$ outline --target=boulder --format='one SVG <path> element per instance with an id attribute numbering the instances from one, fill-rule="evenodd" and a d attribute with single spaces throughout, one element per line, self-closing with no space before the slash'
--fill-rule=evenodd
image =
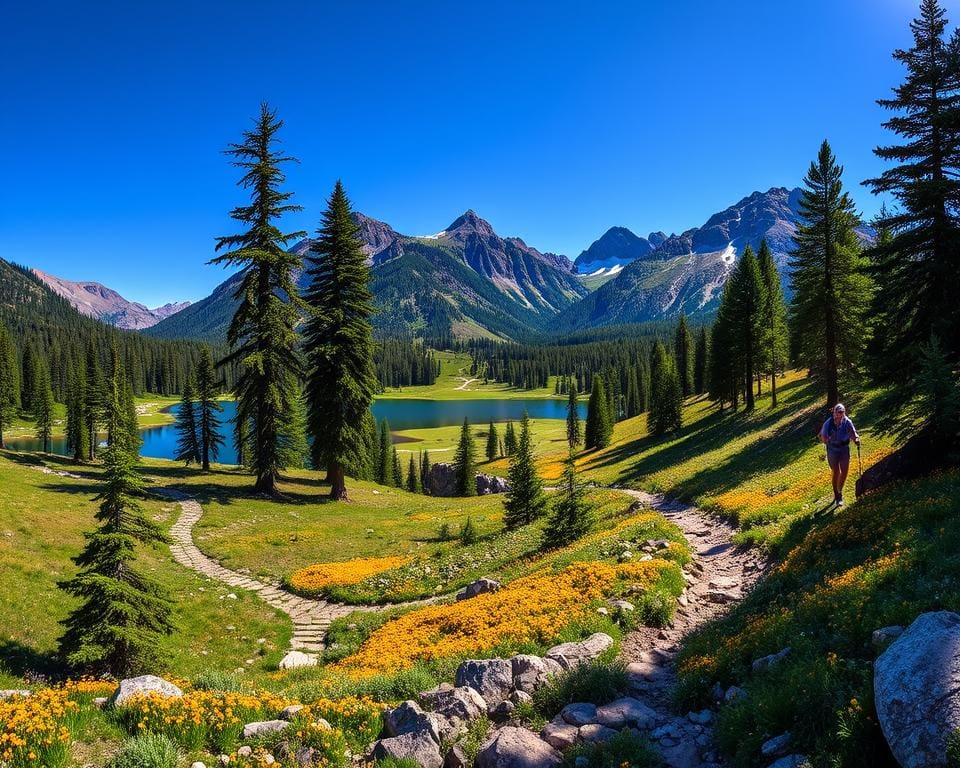
<path id="1" fill-rule="evenodd" d="M 269 721 L 258 721 L 249 723 L 244 726 L 242 734 L 242 738 L 246 740 L 278 732 L 290 727 L 290 722 L 285 720 L 271 720 Z"/>
<path id="2" fill-rule="evenodd" d="M 481 594 L 498 591 L 501 587 L 500 582 L 489 578 L 481 578 L 471 583 L 461 592 L 457 594 L 456 599 L 459 601 L 473 598 Z"/>
<path id="3" fill-rule="evenodd" d="M 532 694 L 535 690 L 552 676 L 559 673 L 562 669 L 559 663 L 552 659 L 546 659 L 535 655 L 521 654 L 511 658 L 513 680 L 513 684 L 516 689 Z"/>
<path id="4" fill-rule="evenodd" d="M 596 722 L 609 728 L 621 729 L 628 726 L 645 730 L 654 727 L 658 716 L 654 710 L 636 698 L 624 697 L 598 707 L 596 711 Z"/>
<path id="5" fill-rule="evenodd" d="M 489 712 L 491 719 L 497 723 L 503 723 L 507 721 L 511 718 L 516 707 L 514 703 L 509 698 L 494 706 Z"/>
<path id="6" fill-rule="evenodd" d="M 475 763 L 476 768 L 554 768 L 561 763 L 562 756 L 556 749 L 533 733 L 523 728 L 507 726 L 496 731 L 491 739 L 485 742 L 478 753 Z"/>
<path id="7" fill-rule="evenodd" d="M 960 726 L 960 614 L 946 611 L 921 614 L 886 650 L 877 660 L 874 667 L 874 697 L 879 723 L 894 756 L 903 768 L 917 768 L 921 766 L 947 766 L 946 741 Z"/>
<path id="8" fill-rule="evenodd" d="M 533 699 L 532 695 L 522 690 L 513 690 L 510 695 L 510 700 L 514 705 L 518 706 L 522 704 L 528 704 L 532 703 Z"/>
<path id="9" fill-rule="evenodd" d="M 617 731 L 608 727 L 595 723 L 593 724 L 587 724 L 579 728 L 578 735 L 581 740 L 590 743 L 598 743 L 607 741 L 617 734 Z"/>
<path id="10" fill-rule="evenodd" d="M 455 717 L 462 721 L 467 722 L 474 720 L 487 713 L 488 705 L 485 699 L 473 688 L 468 685 L 439 691 L 432 699 L 433 712 L 447 718 Z"/>
<path id="11" fill-rule="evenodd" d="M 903 626 L 888 626 L 873 631 L 871 638 L 873 647 L 879 652 L 882 652 L 900 636 L 904 631 Z"/>
<path id="12" fill-rule="evenodd" d="M 494 658 L 485 660 L 468 660 L 461 663 L 457 669 L 456 676 L 456 683 L 458 687 L 469 686 L 479 693 L 485 700 L 489 709 L 507 699 L 513 685 L 513 669 L 511 661 L 507 659 Z"/>
<path id="13" fill-rule="evenodd" d="M 285 670 L 306 667 L 315 667 L 318 662 L 316 654 L 309 654 L 299 651 L 289 651 L 281 660 L 278 665 L 281 670 Z"/>
<path id="14" fill-rule="evenodd" d="M 569 724 L 559 716 L 557 716 L 543 727 L 540 734 L 541 738 L 556 749 L 560 750 L 564 750 L 572 746 L 577 742 L 579 729 L 575 726 Z"/>
<path id="15" fill-rule="evenodd" d="M 778 652 L 752 661 L 752 671 L 755 673 L 764 671 L 778 664 L 791 653 L 792 649 L 787 647 Z"/>
<path id="16" fill-rule="evenodd" d="M 442 719 L 437 715 L 424 712 L 416 702 L 408 700 L 393 709 L 386 712 L 384 716 L 384 729 L 389 736 L 396 737 L 408 734 L 427 735 L 439 746 L 442 736 L 443 729 L 438 721 Z"/>
<path id="17" fill-rule="evenodd" d="M 3 690 L 0 690 L 0 700 L 10 699 L 16 697 L 20 697 L 25 698 L 31 696 L 31 691 L 27 689 L 7 689 Z"/>
<path id="18" fill-rule="evenodd" d="M 183 696 L 181 689 L 164 679 L 151 675 L 145 675 L 121 680 L 117 688 L 110 698 L 110 704 L 115 707 L 124 705 L 132 699 L 149 694 L 155 694 L 165 698 L 174 698 Z"/>
<path id="19" fill-rule="evenodd" d="M 628 601 L 621 599 L 614 599 L 610 601 L 611 607 L 622 612 L 633 612 L 635 609 L 635 605 Z"/>
<path id="20" fill-rule="evenodd" d="M 552 659 L 565 669 L 570 669 L 596 658 L 613 646 L 613 638 L 604 633 L 595 633 L 585 640 L 578 642 L 570 642 L 561 644 L 550 648 L 544 656 L 548 659 Z"/>
<path id="21" fill-rule="evenodd" d="M 792 736 L 789 731 L 768 740 L 761 745 L 761 755 L 766 758 L 774 758 L 786 755 L 791 745 Z"/>
<path id="22" fill-rule="evenodd" d="M 451 497 L 456 495 L 457 489 L 457 483 L 454 469 L 451 464 L 440 462 L 431 465 L 427 477 L 427 485 L 430 495 L 441 497 Z"/>
<path id="23" fill-rule="evenodd" d="M 770 765 L 769 768 L 803 768 L 810 765 L 808 758 L 804 755 L 798 754 L 792 754 L 779 759 Z"/>
<path id="24" fill-rule="evenodd" d="M 423 768 L 441 768 L 443 761 L 438 744 L 426 734 L 408 733 L 399 736 L 381 739 L 373 743 L 372 756 L 374 760 L 384 760 L 389 758 L 400 759 L 411 759 Z"/>
<path id="25" fill-rule="evenodd" d="M 443 768 L 468 768 L 469 760 L 462 746 L 458 745 L 453 745 L 448 751 L 444 758 L 443 764 Z"/>
<path id="26" fill-rule="evenodd" d="M 304 705 L 290 705 L 283 709 L 280 714 L 280 719 L 290 721 L 301 711 L 304 709 Z"/>
<path id="27" fill-rule="evenodd" d="M 506 479 L 496 476 L 481 473 L 476 475 L 477 494 L 482 495 L 506 493 L 510 487 Z"/>
<path id="28" fill-rule="evenodd" d="M 420 692 L 417 697 L 421 705 L 429 709 L 435 709 L 434 704 L 436 700 L 442 693 L 453 690 L 455 686 L 446 682 L 442 682 L 437 687 Z"/>
<path id="29" fill-rule="evenodd" d="M 591 703 L 571 703 L 564 706 L 560 713 L 560 717 L 566 722 L 574 726 L 582 726 L 596 722 L 597 714 L 597 707 Z"/>

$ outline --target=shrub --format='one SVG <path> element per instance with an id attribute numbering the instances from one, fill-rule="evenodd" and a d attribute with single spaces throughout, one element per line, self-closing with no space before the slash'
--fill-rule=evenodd
<path id="1" fill-rule="evenodd" d="M 171 739 L 164 735 L 151 733 L 143 733 L 129 739 L 123 746 L 111 764 L 112 768 L 177 768 L 180 757 L 179 751 Z"/>
<path id="2" fill-rule="evenodd" d="M 672 595 L 660 590 L 655 590 L 639 596 L 639 598 L 635 603 L 635 612 L 623 612 L 634 614 L 630 618 L 635 626 L 640 624 L 653 627 L 666 627 L 670 623 L 675 610 L 676 600 Z"/>
<path id="3" fill-rule="evenodd" d="M 587 702 L 599 705 L 615 700 L 627 690 L 628 681 L 625 663 L 618 661 L 606 662 L 595 660 L 587 664 L 583 664 L 555 676 L 534 692 L 534 704 L 537 710 L 547 717 L 552 717 L 567 704 L 573 702 Z"/>
<path id="4" fill-rule="evenodd" d="M 644 768 L 662 765 L 656 750 L 651 745 L 648 739 L 635 731 L 625 730 L 612 737 L 609 741 L 592 744 L 584 744 L 568 750 L 564 756 L 563 768 Z"/>
<path id="5" fill-rule="evenodd" d="M 477 538 L 477 532 L 473 523 L 472 518 L 468 516 L 465 522 L 461 527 L 459 538 L 461 543 L 465 545 L 470 545 L 476 542 Z"/>
<path id="6" fill-rule="evenodd" d="M 208 691 L 233 692 L 240 692 L 250 687 L 236 673 L 213 669 L 200 672 L 191 679 L 193 690 Z"/>
<path id="7" fill-rule="evenodd" d="M 444 542 L 449 541 L 453 538 L 452 530 L 448 522 L 443 522 L 439 527 L 437 537 L 438 541 Z"/>

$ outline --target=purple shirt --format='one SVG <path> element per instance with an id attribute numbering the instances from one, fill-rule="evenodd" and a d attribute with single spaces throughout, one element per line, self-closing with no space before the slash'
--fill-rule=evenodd
<path id="1" fill-rule="evenodd" d="M 844 415 L 839 424 L 836 424 L 832 416 L 825 422 L 821 431 L 821 436 L 827 440 L 827 446 L 828 450 L 837 451 L 841 451 L 848 447 L 848 443 L 852 440 L 858 440 L 859 436 L 852 421 Z"/>

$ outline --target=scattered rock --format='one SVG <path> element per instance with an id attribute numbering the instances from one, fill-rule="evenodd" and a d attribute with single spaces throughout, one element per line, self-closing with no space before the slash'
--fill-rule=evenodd
<path id="1" fill-rule="evenodd" d="M 705 709 L 697 712 L 689 712 L 687 715 L 687 719 L 692 723 L 699 725 L 708 725 L 713 721 L 714 715 L 712 711 L 708 709 Z"/>
<path id="2" fill-rule="evenodd" d="M 726 690 L 723 696 L 723 700 L 728 703 L 746 697 L 746 692 L 741 688 L 737 686 L 732 686 Z"/>
<path id="3" fill-rule="evenodd" d="M 715 589 L 709 589 L 706 594 L 706 597 L 708 601 L 718 604 L 725 604 L 737 601 L 740 596 L 733 592 Z"/>
<path id="4" fill-rule="evenodd" d="M 487 713 L 488 705 L 485 699 L 473 688 L 468 685 L 439 691 L 432 698 L 432 707 L 434 712 L 444 717 L 450 718 L 455 717 L 464 722 L 473 720 Z"/>
<path id="5" fill-rule="evenodd" d="M 477 495 L 500 494 L 508 492 L 510 487 L 508 481 L 503 478 L 486 474 L 480 473 L 476 475 Z"/>
<path id="6" fill-rule="evenodd" d="M 318 662 L 316 654 L 309 654 L 299 651 L 289 651 L 283 658 L 278 665 L 281 670 L 285 670 L 306 667 L 315 667 Z"/>
<path id="7" fill-rule="evenodd" d="M 25 698 L 31 696 L 32 691 L 25 689 L 8 689 L 4 690 L 0 690 L 0 700 L 4 700 L 16 697 L 21 697 Z"/>
<path id="8" fill-rule="evenodd" d="M 96 697 L 92 700 L 92 704 L 98 709 L 103 709 L 107 706 L 109 701 L 108 697 L 104 697 Z"/>
<path id="9" fill-rule="evenodd" d="M 475 762 L 476 768 L 554 768 L 560 764 L 562 756 L 556 749 L 533 733 L 523 728 L 507 726 L 498 730 L 480 749 Z"/>
<path id="10" fill-rule="evenodd" d="M 444 758 L 443 764 L 443 768 L 467 768 L 469 763 L 466 753 L 460 745 L 455 745 L 448 750 Z"/>
<path id="11" fill-rule="evenodd" d="M 515 704 L 508 699 L 501 702 L 494 707 L 489 712 L 491 719 L 498 723 L 502 723 L 508 721 L 511 717 L 515 709 Z"/>
<path id="12" fill-rule="evenodd" d="M 772 738 L 763 743 L 761 747 L 761 755 L 766 758 L 773 758 L 783 756 L 788 752 L 791 744 L 792 736 L 787 732 Z"/>
<path id="13" fill-rule="evenodd" d="M 946 766 L 946 739 L 960 727 L 960 614 L 946 611 L 921 614 L 877 659 L 874 669 L 875 705 L 880 725 L 893 754 L 903 768 L 918 768 L 922 766 Z"/>
<path id="14" fill-rule="evenodd" d="M 512 657 L 511 660 L 514 688 L 531 694 L 551 676 L 563 670 L 560 664 L 552 659 L 545 659 L 538 656 L 525 654 Z"/>
<path id="15" fill-rule="evenodd" d="M 904 631 L 904 627 L 900 626 L 889 626 L 872 631 L 872 645 L 879 653 L 887 649 Z"/>
<path id="16" fill-rule="evenodd" d="M 424 712 L 415 701 L 406 701 L 397 707 L 386 712 L 384 716 L 384 729 L 392 738 L 408 734 L 427 735 L 439 745 L 441 740 L 441 728 L 438 715 Z"/>
<path id="17" fill-rule="evenodd" d="M 787 647 L 778 652 L 752 661 L 752 671 L 755 673 L 764 671 L 776 665 L 789 655 L 792 649 Z"/>
<path id="18" fill-rule="evenodd" d="M 803 768 L 809 766 L 808 758 L 804 755 L 798 754 L 792 754 L 779 759 L 770 765 L 769 768 Z"/>
<path id="19" fill-rule="evenodd" d="M 304 705 L 290 705 L 283 709 L 280 714 L 280 719 L 287 721 L 291 721 L 295 715 L 304 709 Z"/>
<path id="20" fill-rule="evenodd" d="M 613 646 L 613 638 L 604 633 L 595 633 L 585 640 L 578 642 L 564 643 L 553 647 L 545 654 L 546 658 L 552 659 L 565 669 L 570 669 L 583 663 L 591 661 Z"/>
<path id="21" fill-rule="evenodd" d="M 737 588 L 738 582 L 733 578 L 722 576 L 717 576 L 709 581 L 708 586 L 711 589 L 727 591 Z"/>
<path id="22" fill-rule="evenodd" d="M 565 750 L 575 744 L 577 740 L 579 731 L 578 727 L 569 724 L 559 716 L 557 716 L 543 727 L 540 734 L 541 738 L 556 749 Z"/>
<path id="23" fill-rule="evenodd" d="M 510 700 L 514 705 L 527 704 L 531 703 L 533 699 L 532 695 L 522 690 L 514 690 L 510 695 Z"/>
<path id="24" fill-rule="evenodd" d="M 634 604 L 628 601 L 620 599 L 610 600 L 610 605 L 615 609 L 626 612 L 633 612 L 635 608 Z"/>
<path id="25" fill-rule="evenodd" d="M 125 705 L 130 699 L 149 694 L 155 694 L 165 698 L 175 698 L 183 696 L 182 689 L 163 679 L 150 674 L 122 680 L 110 698 L 110 704 L 115 707 Z"/>
<path id="26" fill-rule="evenodd" d="M 507 659 L 494 658 L 485 660 L 470 660 L 462 662 L 457 669 L 456 676 L 456 683 L 457 687 L 468 686 L 479 692 L 489 707 L 494 707 L 502 701 L 507 699 L 513 685 L 513 671 L 512 662 Z"/>
<path id="27" fill-rule="evenodd" d="M 578 735 L 581 740 L 591 743 L 597 743 L 607 741 L 617 734 L 616 730 L 597 723 L 583 725 L 579 730 Z"/>
<path id="28" fill-rule="evenodd" d="M 656 712 L 638 699 L 629 697 L 624 697 L 598 707 L 596 711 L 596 722 L 609 728 L 621 729 L 628 726 L 646 730 L 653 727 L 657 719 Z"/>
<path id="29" fill-rule="evenodd" d="M 455 687 L 450 683 L 442 682 L 437 687 L 420 692 L 417 696 L 421 705 L 430 709 L 435 709 L 434 705 L 437 698 L 443 693 L 448 691 L 452 691 Z"/>
<path id="30" fill-rule="evenodd" d="M 241 757 L 247 757 L 252 755 L 252 748 L 248 745 L 243 745 L 237 749 L 237 755 Z"/>
<path id="31" fill-rule="evenodd" d="M 661 752 L 665 765 L 669 768 L 694 768 L 702 764 L 700 759 L 699 750 L 695 741 L 683 740 L 671 745 L 661 748 Z"/>
<path id="32" fill-rule="evenodd" d="M 597 722 L 597 707 L 591 703 L 570 703 L 561 710 L 560 716 L 565 722 L 578 727 Z"/>
<path id="33" fill-rule="evenodd" d="M 452 464 L 441 462 L 431 465 L 426 484 L 430 494 L 439 497 L 451 497 L 457 495 L 457 483 L 454 469 Z M 509 490 L 509 484 L 504 478 L 478 473 L 475 478 L 477 494 L 482 495 L 504 493 Z"/>
<path id="34" fill-rule="evenodd" d="M 289 722 L 285 720 L 271 720 L 269 721 L 259 721 L 246 724 L 243 729 L 242 738 L 245 740 L 276 732 L 282 731 L 290 726 Z"/>
<path id="35" fill-rule="evenodd" d="M 425 734 L 407 733 L 399 736 L 381 739 L 373 743 L 372 756 L 375 760 L 383 760 L 388 758 L 401 759 L 407 758 L 414 761 L 423 768 L 441 768 L 443 761 L 438 744 L 432 738 Z"/>
<path id="36" fill-rule="evenodd" d="M 191 764 L 190 768 L 206 768 L 206 767 L 205 763 L 199 761 L 195 761 Z"/>
<path id="37" fill-rule="evenodd" d="M 489 578 L 481 578 L 468 585 L 462 592 L 458 593 L 456 599 L 459 601 L 473 598 L 481 594 L 498 591 L 501 587 L 500 582 Z"/>

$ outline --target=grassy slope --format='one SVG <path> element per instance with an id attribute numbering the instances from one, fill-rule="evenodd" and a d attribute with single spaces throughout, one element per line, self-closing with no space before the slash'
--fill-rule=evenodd
<path id="1" fill-rule="evenodd" d="M 155 395 L 145 395 L 136 399 L 136 405 L 138 412 L 138 421 L 142 427 L 158 426 L 171 423 L 176 419 L 170 414 L 163 410 L 179 402 L 179 397 Z M 4 430 L 4 437 L 34 436 L 36 430 L 35 419 L 29 414 L 24 414 L 14 421 L 12 426 Z M 65 430 L 66 406 L 60 403 L 54 403 L 54 410 L 55 420 L 53 430 L 53 436 L 62 436 Z"/>
<path id="2" fill-rule="evenodd" d="M 60 629 L 58 623 L 76 603 L 56 587 L 58 580 L 70 577 L 76 571 L 71 559 L 83 547 L 83 532 L 94 527 L 96 485 L 90 481 L 58 477 L 30 469 L 34 456 L 0 451 L 0 657 L 0 681 L 26 670 L 49 670 Z M 169 670 L 186 676 L 206 667 L 233 669 L 254 658 L 254 669 L 265 669 L 278 658 L 275 650 L 285 648 L 291 631 L 289 621 L 249 594 L 237 592 L 237 600 L 224 598 L 228 590 L 197 576 L 173 562 L 165 549 L 144 551 L 140 565 L 175 593 L 177 634 L 164 642 L 170 657 Z M 174 507 L 156 500 L 144 503 L 146 513 L 166 526 L 174 519 Z M 57 463 L 56 457 L 46 457 L 48 465 Z M 261 648 L 268 652 L 268 657 L 260 657 Z"/>

